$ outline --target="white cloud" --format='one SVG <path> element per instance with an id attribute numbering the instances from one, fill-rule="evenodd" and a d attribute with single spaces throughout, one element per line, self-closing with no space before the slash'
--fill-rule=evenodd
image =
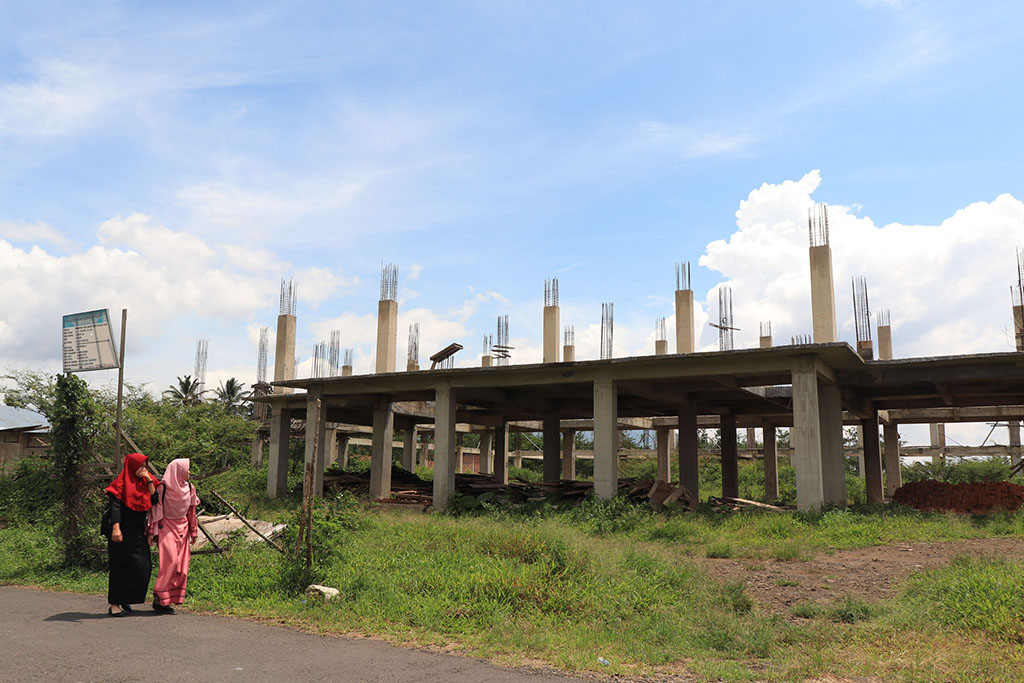
<path id="1" fill-rule="evenodd" d="M 41 221 L 31 222 L 4 220 L 0 220 L 0 237 L 4 238 L 13 242 L 35 244 L 41 242 L 48 243 L 65 250 L 73 247 L 73 242 L 62 233 L 51 226 Z"/>
<path id="2" fill-rule="evenodd" d="M 30 137 L 46 137 L 66 134 L 79 130 L 112 105 L 121 95 L 120 90 L 104 70 L 96 66 L 78 64 L 62 60 L 47 60 L 33 66 L 37 72 L 35 79 L 22 82 L 9 82 L 0 84 L 0 138 Z"/>

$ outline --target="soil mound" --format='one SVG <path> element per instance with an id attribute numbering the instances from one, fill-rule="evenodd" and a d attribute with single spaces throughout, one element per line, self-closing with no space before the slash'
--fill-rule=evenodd
<path id="1" fill-rule="evenodd" d="M 931 480 L 907 483 L 894 492 L 893 500 L 898 503 L 916 508 L 923 511 L 946 510 L 964 513 L 986 513 L 998 509 L 1016 510 L 1024 504 L 1024 487 L 1007 481 L 954 484 Z"/>

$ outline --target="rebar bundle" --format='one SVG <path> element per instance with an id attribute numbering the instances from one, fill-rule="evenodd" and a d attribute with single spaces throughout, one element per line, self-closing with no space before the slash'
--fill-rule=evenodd
<path id="1" fill-rule="evenodd" d="M 711 324 L 719 330 L 719 345 L 720 351 L 731 351 L 734 347 L 734 337 L 733 333 L 736 328 L 733 325 L 733 304 L 731 287 L 724 285 L 719 288 L 718 294 L 719 306 L 718 324 Z"/>
<path id="2" fill-rule="evenodd" d="M 328 359 L 329 351 L 327 342 L 323 341 L 314 344 L 310 378 L 320 378 L 325 377 L 328 367 Z"/>
<path id="3" fill-rule="evenodd" d="M 608 359 L 612 358 L 613 352 L 614 308 L 613 303 L 602 303 L 601 334 L 600 359 Z"/>
<path id="4" fill-rule="evenodd" d="M 870 312 L 866 279 L 862 276 L 858 276 L 852 279 L 852 285 L 856 334 L 857 343 L 870 342 L 872 338 L 871 331 Z"/>
<path id="5" fill-rule="evenodd" d="M 574 326 L 570 325 L 566 325 L 564 328 L 564 346 L 575 346 L 575 339 Z"/>
<path id="6" fill-rule="evenodd" d="M 888 309 L 881 309 L 876 312 L 876 322 L 879 327 L 886 327 L 890 326 L 890 313 Z"/>
<path id="7" fill-rule="evenodd" d="M 1017 269 L 1018 281 L 1011 289 L 1012 302 L 1014 306 L 1020 306 L 1024 305 L 1024 249 L 1017 248 Z"/>
<path id="8" fill-rule="evenodd" d="M 809 240 L 811 248 L 812 247 L 829 245 L 829 227 L 828 220 L 827 205 L 823 203 L 818 203 L 808 211 L 808 222 Z"/>
<path id="9" fill-rule="evenodd" d="M 491 335 L 484 334 L 482 344 L 482 356 L 490 356 L 492 351 L 493 341 L 493 336 Z"/>
<path id="10" fill-rule="evenodd" d="M 279 309 L 280 315 L 288 315 L 295 316 L 297 313 L 297 286 L 294 280 L 290 279 L 286 282 L 283 278 L 281 282 L 280 302 Z"/>
<path id="11" fill-rule="evenodd" d="M 353 348 L 348 348 L 344 350 L 343 357 L 343 366 L 352 367 L 353 363 Z"/>
<path id="12" fill-rule="evenodd" d="M 329 358 L 328 376 L 333 377 L 339 375 L 340 361 L 340 330 L 332 330 L 330 333 Z"/>
<path id="13" fill-rule="evenodd" d="M 269 345 L 268 338 L 268 328 L 264 326 L 260 328 L 258 346 L 257 371 L 257 384 L 263 384 L 267 382 L 268 358 Z"/>
<path id="14" fill-rule="evenodd" d="M 656 341 L 667 341 L 666 324 L 666 320 L 664 317 L 656 318 Z"/>
<path id="15" fill-rule="evenodd" d="M 559 293 L 558 278 L 545 279 L 544 300 L 545 307 L 554 306 L 559 306 Z"/>
<path id="16" fill-rule="evenodd" d="M 804 345 L 812 343 L 811 339 L 811 335 L 798 335 L 791 336 L 791 345 Z"/>
<path id="17" fill-rule="evenodd" d="M 409 326 L 408 345 L 408 361 L 418 366 L 420 332 L 418 323 L 415 323 Z"/>
<path id="18" fill-rule="evenodd" d="M 505 314 L 497 317 L 497 328 L 495 337 L 496 341 L 492 346 L 492 350 L 498 366 L 506 366 L 509 364 L 510 352 L 513 348 L 509 346 L 509 315 Z"/>
<path id="19" fill-rule="evenodd" d="M 691 290 L 690 267 L 690 262 L 676 262 L 676 290 Z"/>
<path id="20" fill-rule="evenodd" d="M 771 321 L 762 321 L 760 324 L 760 337 L 768 337 L 772 336 L 772 332 Z"/>
<path id="21" fill-rule="evenodd" d="M 380 300 L 397 301 L 398 277 L 398 267 L 390 263 L 386 264 L 382 263 L 380 283 Z"/>
<path id="22" fill-rule="evenodd" d="M 207 339 L 198 339 L 197 344 L 195 358 L 195 362 L 194 373 L 197 384 L 197 392 L 200 397 L 205 390 L 208 352 L 208 345 L 209 343 Z"/>

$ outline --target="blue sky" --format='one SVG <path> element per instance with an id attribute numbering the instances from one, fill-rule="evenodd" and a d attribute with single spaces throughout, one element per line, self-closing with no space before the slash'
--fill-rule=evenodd
<path id="1" fill-rule="evenodd" d="M 539 357 L 543 278 L 559 276 L 564 323 L 575 324 L 583 358 L 595 354 L 601 301 L 616 303 L 616 355 L 652 352 L 655 317 L 670 316 L 675 261 L 692 261 L 698 301 L 713 301 L 718 283 L 732 282 L 743 346 L 769 312 L 779 341 L 810 330 L 805 258 L 797 227 L 810 201 L 830 203 L 838 230 L 860 235 L 836 261 L 841 336 L 853 337 L 846 294 L 850 275 L 866 273 L 895 319 L 897 355 L 1005 349 L 1013 248 L 1024 244 L 1021 132 L 1024 4 L 852 1 L 822 3 L 678 2 L 131 3 L 5 2 L 0 37 L 0 264 L 10 280 L 0 319 L 0 357 L 9 366 L 58 367 L 58 315 L 94 307 L 129 308 L 129 378 L 160 388 L 191 369 L 196 337 L 210 338 L 210 379 L 254 378 L 256 329 L 275 322 L 279 278 L 294 276 L 299 286 L 299 349 L 305 361 L 313 344 L 336 328 L 369 372 L 380 263 L 400 266 L 402 326 L 421 322 L 423 356 L 455 339 L 468 346 L 462 364 L 476 364 L 481 334 L 493 332 L 495 316 L 508 312 L 521 362 Z M 940 291 L 962 280 L 970 292 L 953 312 L 971 327 L 948 330 L 951 299 Z M 701 344 L 713 348 L 715 336 L 703 326 Z"/>

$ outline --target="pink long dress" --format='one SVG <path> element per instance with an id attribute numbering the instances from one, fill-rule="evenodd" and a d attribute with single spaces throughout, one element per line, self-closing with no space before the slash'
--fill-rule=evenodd
<path id="1" fill-rule="evenodd" d="M 193 488 L 182 475 L 188 473 L 188 459 L 181 459 L 170 462 L 162 481 L 163 491 L 158 491 L 158 503 L 151 509 L 147 532 L 158 537 L 159 569 L 154 590 L 154 601 L 163 606 L 183 604 L 186 591 L 190 559 L 190 545 L 197 537 L 196 508 L 198 499 Z"/>

